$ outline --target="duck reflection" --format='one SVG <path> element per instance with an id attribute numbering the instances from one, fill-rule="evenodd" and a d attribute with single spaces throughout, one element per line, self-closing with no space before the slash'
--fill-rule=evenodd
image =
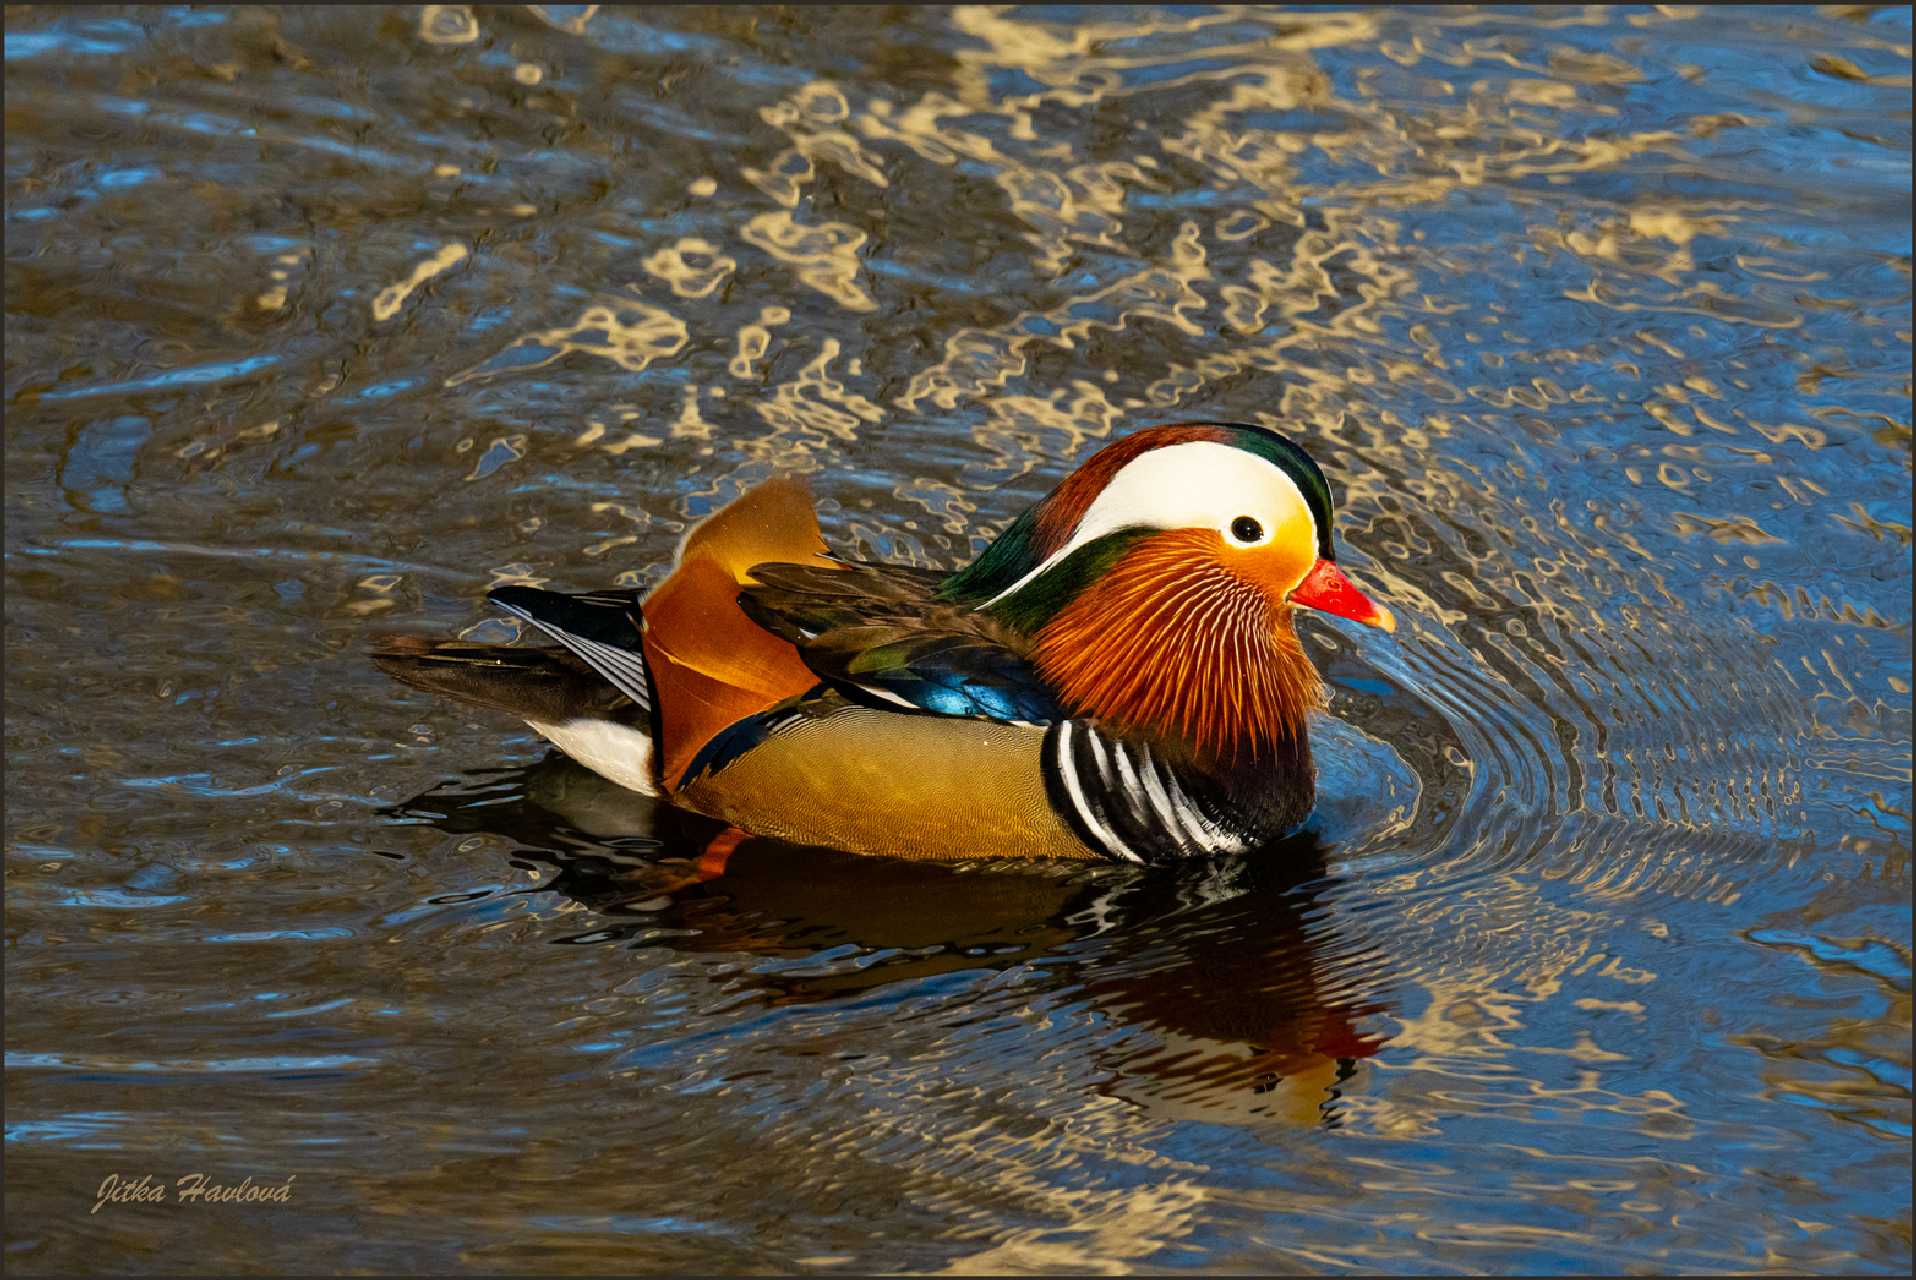
<path id="1" fill-rule="evenodd" d="M 574 944 L 625 943 L 793 960 L 742 976 L 773 1003 L 815 1003 L 943 973 L 1010 968 L 1042 959 L 1046 978 L 1128 1032 L 1102 1042 L 1099 1060 L 1113 1072 L 1112 1092 L 1166 1116 L 1337 1125 L 1340 1101 L 1362 1087 L 1363 1064 L 1384 1042 L 1361 1027 L 1383 1011 L 1338 980 L 1361 966 L 1324 925 L 1325 851 L 1309 833 L 1286 841 L 1254 860 L 1177 874 L 1081 864 L 982 862 L 957 866 L 861 857 L 735 834 L 720 824 L 626 791 L 556 754 L 530 769 L 483 771 L 434 789 L 390 811 L 456 834 L 489 833 L 517 841 L 516 859 L 551 876 L 530 892 L 563 894 L 593 911 L 597 927 L 554 940 Z"/>

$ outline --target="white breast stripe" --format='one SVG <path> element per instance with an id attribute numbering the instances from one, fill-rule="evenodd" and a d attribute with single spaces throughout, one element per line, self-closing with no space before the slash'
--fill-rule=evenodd
<path id="1" fill-rule="evenodd" d="M 1172 832 L 1177 832 L 1179 825 L 1174 806 L 1154 761 L 1148 756 L 1144 763 L 1142 782 L 1145 797 L 1158 817 L 1161 826 Z"/>
<path id="2" fill-rule="evenodd" d="M 1202 849 L 1215 853 L 1243 853 L 1249 848 L 1248 843 L 1217 824 L 1191 800 L 1174 776 L 1167 776 L 1168 789 L 1176 793 L 1172 797 L 1180 827 L 1194 839 Z"/>
<path id="3" fill-rule="evenodd" d="M 1141 824 L 1147 826 L 1153 825 L 1153 816 L 1140 801 L 1141 797 L 1155 812 L 1155 824 L 1160 830 L 1172 827 L 1172 815 L 1154 800 L 1144 779 L 1155 780 L 1152 770 L 1152 760 L 1148 750 L 1142 750 L 1142 779 L 1139 767 L 1132 762 L 1133 749 L 1122 743 L 1114 743 L 1114 748 L 1118 769 L 1119 780 L 1130 814 Z"/>
<path id="4" fill-rule="evenodd" d="M 1087 734 L 1087 740 L 1098 767 L 1100 782 L 1109 783 L 1111 768 L 1102 736 L 1094 730 Z"/>
<path id="5" fill-rule="evenodd" d="M 1206 829 L 1210 832 L 1214 847 L 1222 852 L 1236 854 L 1248 852 L 1252 845 L 1246 839 L 1219 826 L 1206 815 L 1199 815 Z"/>
<path id="6" fill-rule="evenodd" d="M 1130 758 L 1130 753 L 1121 747 L 1117 752 L 1117 769 L 1121 787 L 1128 795 L 1135 794 L 1139 787 L 1139 779 Z"/>
<path id="7" fill-rule="evenodd" d="M 1200 848 L 1211 849 L 1212 843 L 1204 817 L 1196 808 L 1175 777 L 1166 776 L 1166 789 L 1170 796 L 1174 810 L 1176 827 L 1181 839 L 1194 841 Z"/>
<path id="8" fill-rule="evenodd" d="M 1132 851 L 1102 822 L 1087 799 L 1078 776 L 1071 748 L 1071 736 L 1074 730 L 1073 721 L 1060 721 L 1057 737 L 1058 768 L 1070 800 L 1079 817 L 1097 838 L 1107 852 L 1135 863 L 1142 863 L 1144 859 Z M 1095 735 L 1091 741 L 1096 746 Z"/>
<path id="9" fill-rule="evenodd" d="M 1142 772 L 1144 794 L 1169 834 L 1181 842 L 1211 853 L 1243 853 L 1250 847 L 1245 841 L 1217 824 L 1189 797 L 1177 780 L 1146 750 Z"/>

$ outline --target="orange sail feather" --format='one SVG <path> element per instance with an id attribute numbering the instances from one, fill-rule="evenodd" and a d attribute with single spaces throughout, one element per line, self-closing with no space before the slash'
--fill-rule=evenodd
<path id="1" fill-rule="evenodd" d="M 817 681 L 792 645 L 760 628 L 740 610 L 736 598 L 753 565 L 773 561 L 831 565 L 809 495 L 802 482 L 781 478 L 764 482 L 694 528 L 683 541 L 676 569 L 644 601 L 644 648 L 655 690 L 662 747 L 660 775 L 669 791 L 699 750 L 723 728 L 810 688 Z"/>

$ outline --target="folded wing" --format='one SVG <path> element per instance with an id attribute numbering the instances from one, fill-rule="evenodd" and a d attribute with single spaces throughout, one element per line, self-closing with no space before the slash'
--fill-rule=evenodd
<path id="1" fill-rule="evenodd" d="M 943 576 L 935 571 L 893 565 L 841 564 L 831 567 L 770 562 L 752 567 L 738 605 L 761 628 L 794 646 L 805 665 L 820 678 L 859 700 L 938 715 L 1038 724 L 1061 719 L 1065 713 L 1030 662 L 1019 637 L 982 615 L 938 601 L 935 594 Z"/>

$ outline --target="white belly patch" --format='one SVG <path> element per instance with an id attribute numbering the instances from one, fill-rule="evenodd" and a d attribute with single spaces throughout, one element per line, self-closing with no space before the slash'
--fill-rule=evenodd
<path id="1" fill-rule="evenodd" d="M 652 744 L 648 734 L 638 729 L 605 720 L 581 718 L 557 724 L 527 720 L 527 724 L 577 762 L 621 786 L 648 796 L 661 794 L 652 775 Z"/>

